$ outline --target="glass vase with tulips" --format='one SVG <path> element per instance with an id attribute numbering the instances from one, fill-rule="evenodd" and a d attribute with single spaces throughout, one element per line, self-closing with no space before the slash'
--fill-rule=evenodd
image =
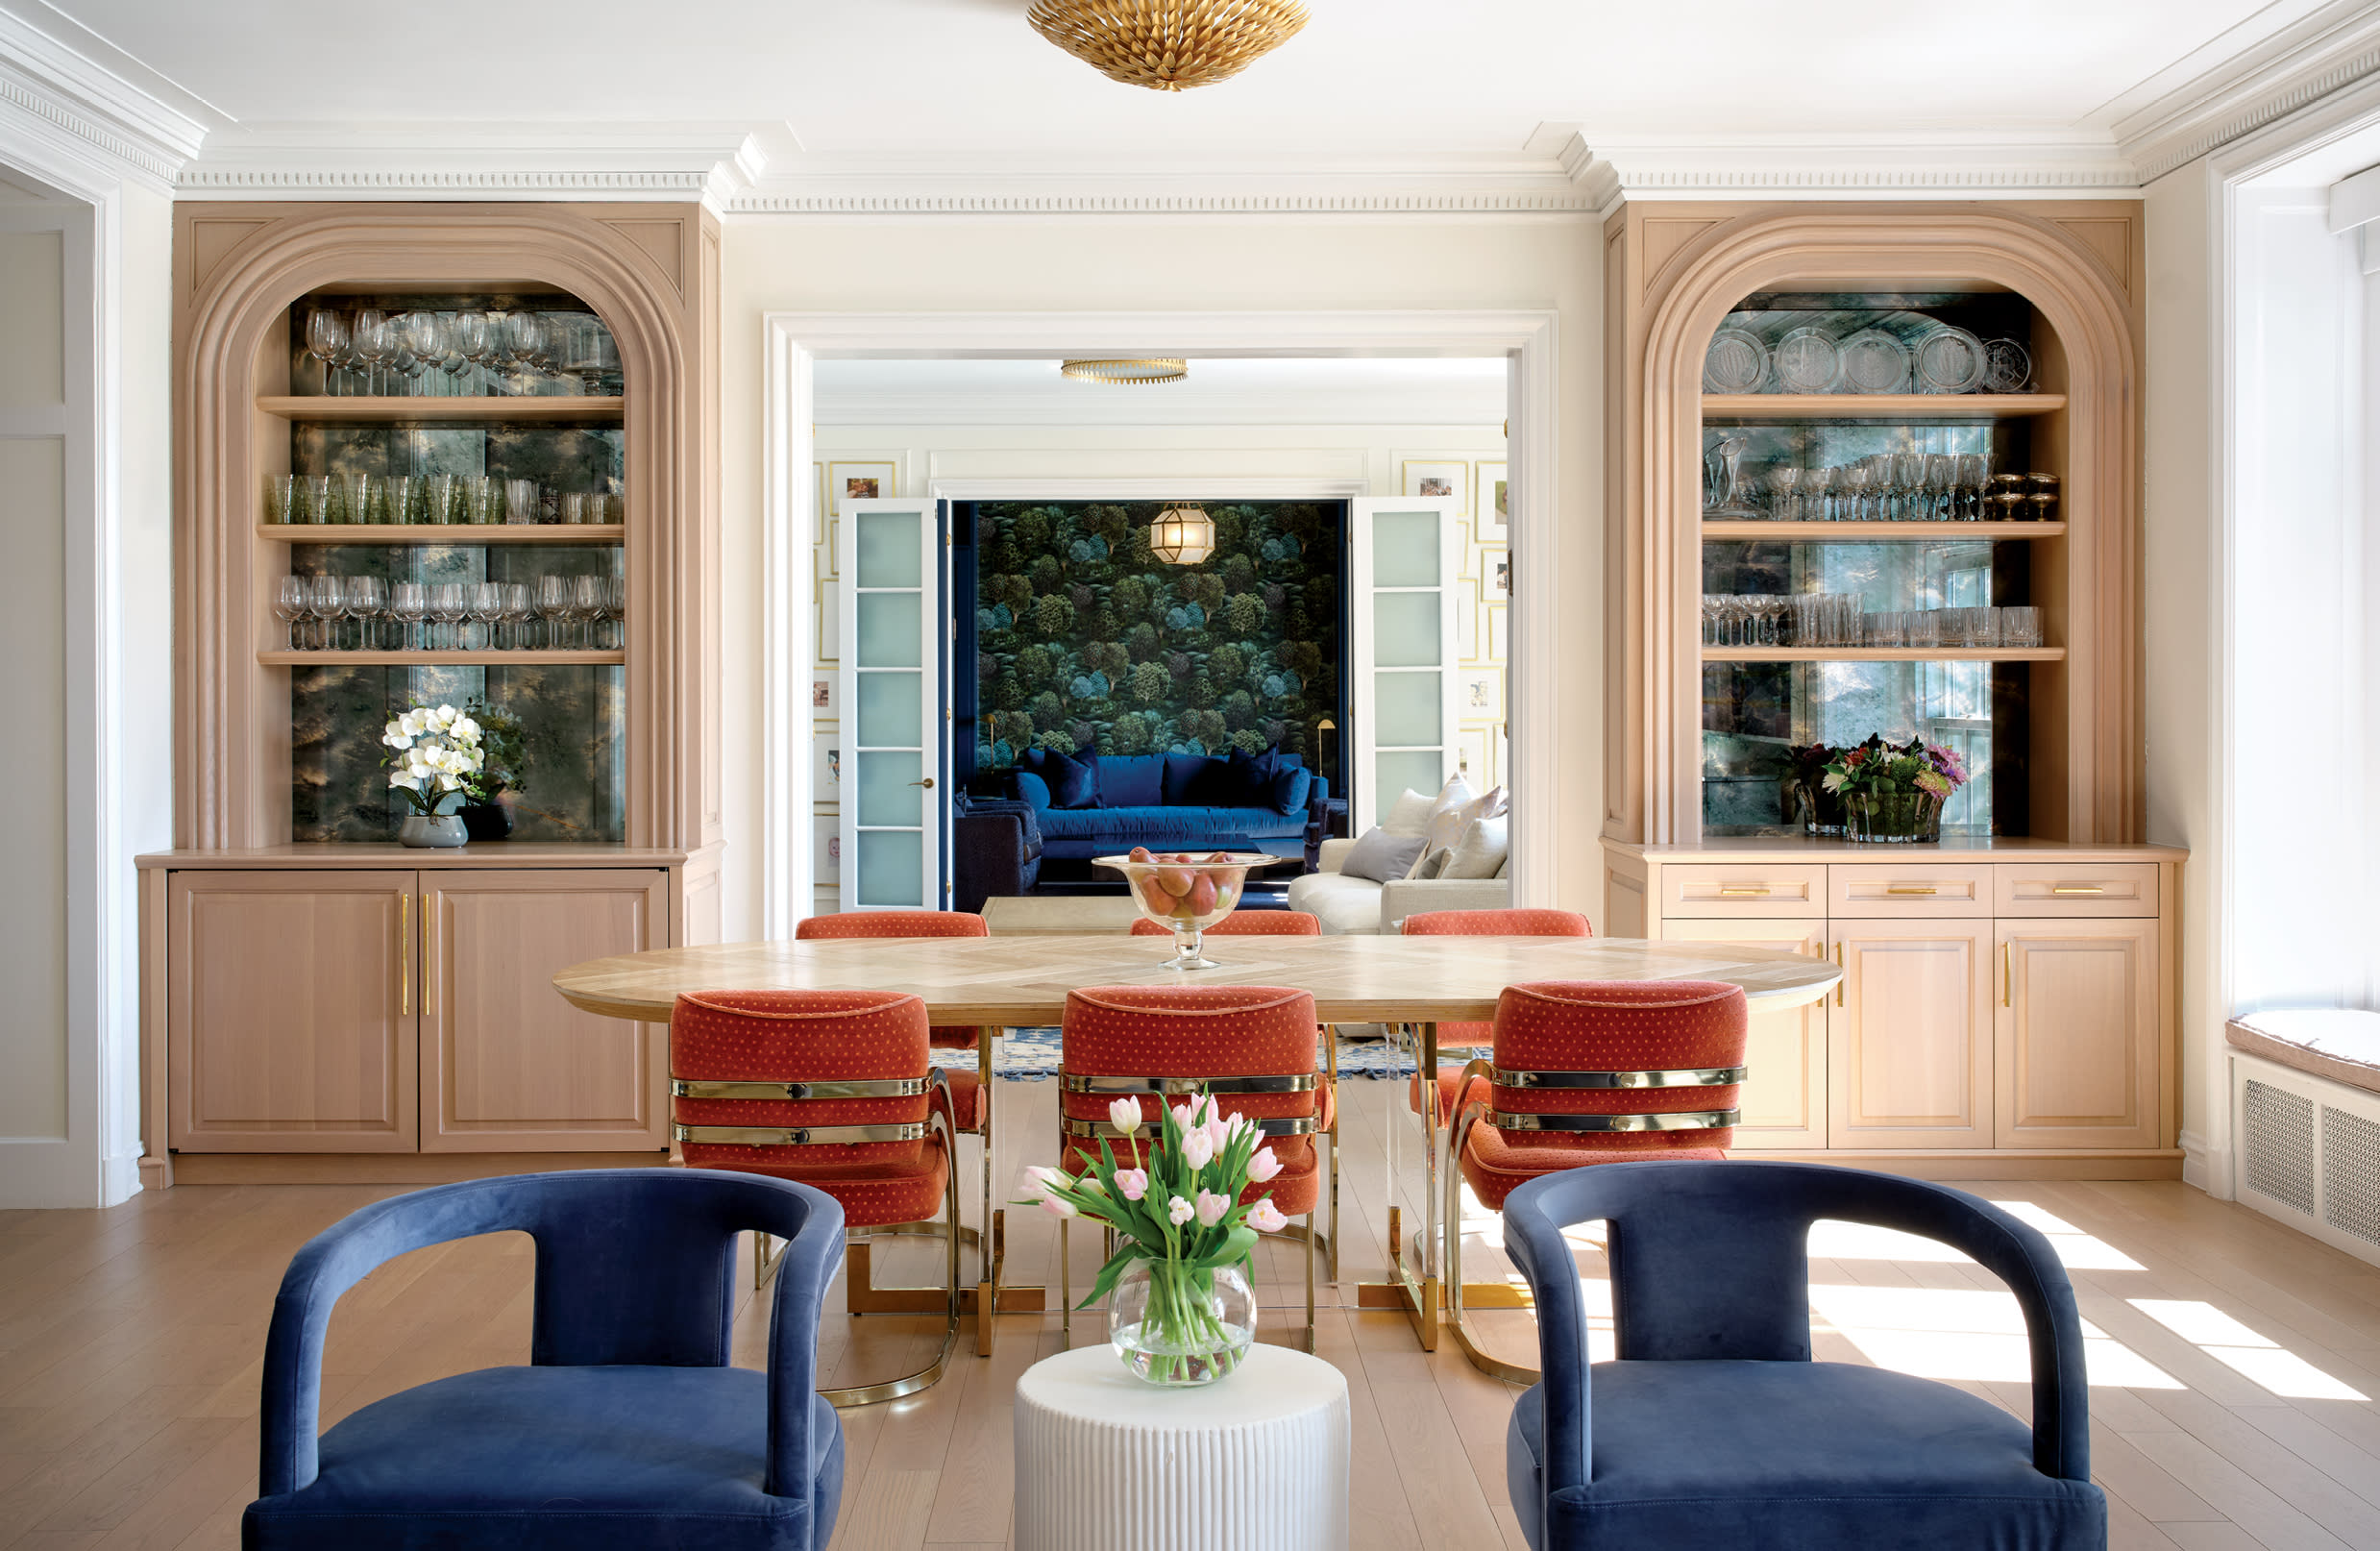
<path id="1" fill-rule="evenodd" d="M 1254 1340 L 1256 1308 L 1246 1272 L 1258 1237 L 1288 1225 L 1268 1193 L 1250 1202 L 1241 1197 L 1279 1175 L 1283 1167 L 1258 1124 L 1244 1116 L 1222 1117 L 1212 1096 L 1202 1093 L 1169 1109 L 1156 1098 L 1153 1135 L 1141 1138 L 1150 1121 L 1139 1097 L 1118 1097 L 1110 1106 L 1110 1124 L 1130 1162 L 1119 1163 L 1108 1138 L 1099 1140 L 1099 1157 L 1077 1173 L 1036 1167 L 1029 1199 L 1061 1219 L 1083 1218 L 1114 1232 L 1118 1244 L 1080 1306 L 1087 1309 L 1112 1293 L 1110 1335 L 1128 1369 L 1148 1382 L 1169 1388 L 1209 1384 L 1234 1370 Z"/>

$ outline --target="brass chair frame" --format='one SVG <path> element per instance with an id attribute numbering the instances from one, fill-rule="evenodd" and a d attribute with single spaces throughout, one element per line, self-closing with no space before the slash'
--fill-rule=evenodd
<path id="1" fill-rule="evenodd" d="M 1161 1077 L 1067 1073 L 1062 1076 L 1063 1092 L 1118 1096 L 1151 1096 L 1187 1097 L 1203 1091 L 1212 1094 L 1293 1094 L 1316 1092 L 1324 1073 L 1260 1074 L 1223 1077 Z M 1327 1239 L 1335 1267 L 1337 1235 L 1336 1176 L 1337 1161 L 1335 1114 L 1333 1129 L 1324 1130 L 1313 1117 L 1243 1117 L 1264 1136 L 1313 1136 L 1330 1140 L 1332 1231 Z M 1316 1273 L 1318 1199 L 1304 1224 L 1292 1224 L 1274 1237 L 1288 1237 L 1303 1243 L 1305 1253 L 1305 1351 L 1314 1352 L 1316 1336 Z M 1072 1305 L 1069 1250 L 1070 1219 L 1059 1219 L 1060 1307 L 1063 1332 L 1070 1341 Z M 1063 1134 L 1070 1138 L 1122 1140 L 1146 1134 L 1147 1125 L 1133 1133 L 1122 1132 L 1107 1121 L 1062 1117 Z"/>
<path id="2" fill-rule="evenodd" d="M 1740 1084 L 1748 1074 L 1745 1067 L 1639 1071 L 1545 1071 L 1499 1068 L 1490 1057 L 1467 1061 L 1457 1081 L 1450 1121 L 1443 1135 L 1438 1169 L 1445 1193 L 1440 1212 L 1445 1263 L 1446 1324 L 1473 1367 L 1507 1382 L 1533 1386 L 1542 1378 L 1540 1369 L 1503 1361 L 1487 1353 L 1465 1309 L 1461 1259 L 1461 1154 L 1473 1126 L 1483 1120 L 1500 1130 L 1604 1134 L 1721 1128 L 1734 1125 L 1741 1117 L 1737 1109 L 1608 1114 L 1501 1110 L 1494 1105 L 1493 1089 L 1599 1091 L 1721 1087 Z M 1489 1097 L 1470 1098 L 1474 1082 L 1485 1083 Z M 1633 1155 L 1584 1161 L 1579 1167 Z"/>
<path id="3" fill-rule="evenodd" d="M 925 1366 L 899 1377 L 869 1385 L 823 1389 L 817 1391 L 837 1408 L 864 1406 L 901 1397 L 932 1387 L 944 1374 L 957 1343 L 963 1314 L 960 1258 L 959 1178 L 954 1103 L 947 1078 L 933 1068 L 924 1078 L 843 1079 L 815 1082 L 723 1082 L 673 1079 L 673 1097 L 765 1099 L 800 1099 L 932 1096 L 925 1121 L 810 1127 L 698 1125 L 672 1124 L 674 1142 L 779 1147 L 924 1140 L 930 1130 L 939 1130 L 947 1161 L 945 1198 L 950 1231 L 934 1234 L 947 1244 L 945 1330 L 937 1356 Z M 846 1230 L 846 1249 L 852 1238 L 870 1235 L 874 1229 Z M 764 1276 L 781 1266 L 781 1254 L 769 1260 Z"/>

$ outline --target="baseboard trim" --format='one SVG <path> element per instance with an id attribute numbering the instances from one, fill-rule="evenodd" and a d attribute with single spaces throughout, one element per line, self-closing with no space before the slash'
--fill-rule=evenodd
<path id="1" fill-rule="evenodd" d="M 668 1163 L 667 1151 L 647 1152 L 290 1154 L 175 1153 L 169 1178 L 173 1185 L 305 1184 L 381 1184 L 425 1185 L 512 1174 L 589 1169 L 657 1167 Z"/>
<path id="2" fill-rule="evenodd" d="M 2029 1180 L 2122 1181 L 2182 1178 L 2184 1157 L 2180 1149 L 2038 1150 L 1993 1150 L 1750 1149 L 1738 1147 L 1731 1155 L 1744 1160 L 1815 1162 L 1877 1170 L 1935 1181 L 2025 1181 Z"/>

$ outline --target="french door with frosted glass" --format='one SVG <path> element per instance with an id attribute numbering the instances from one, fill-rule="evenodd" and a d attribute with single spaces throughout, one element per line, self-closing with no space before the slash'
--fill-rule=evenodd
<path id="1" fill-rule="evenodd" d="M 1457 503 L 1445 499 L 1382 498 L 1352 502 L 1350 676 L 1353 691 L 1350 780 L 1353 834 L 1376 825 L 1405 789 L 1434 795 L 1460 766 L 1456 586 L 1461 571 L 1463 532 Z"/>
<path id="2" fill-rule="evenodd" d="M 945 662 L 947 657 L 945 517 L 938 503 L 928 500 L 847 498 L 841 503 L 837 540 L 839 668 L 838 698 L 846 759 L 841 806 L 841 897 L 844 909 L 942 909 L 946 903 L 947 766 Z"/>

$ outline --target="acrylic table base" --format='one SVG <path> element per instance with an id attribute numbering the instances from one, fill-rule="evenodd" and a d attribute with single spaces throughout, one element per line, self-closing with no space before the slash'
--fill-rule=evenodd
<path id="1" fill-rule="evenodd" d="M 1206 1388 L 1158 1392 L 1131 1374 L 1105 1342 L 1044 1359 L 1018 1377 L 1014 1405 L 1015 1545 L 1032 1551 L 1344 1551 L 1349 1536 L 1350 1405 L 1344 1376 L 1329 1362 L 1259 1342 L 1231 1375 Z"/>

